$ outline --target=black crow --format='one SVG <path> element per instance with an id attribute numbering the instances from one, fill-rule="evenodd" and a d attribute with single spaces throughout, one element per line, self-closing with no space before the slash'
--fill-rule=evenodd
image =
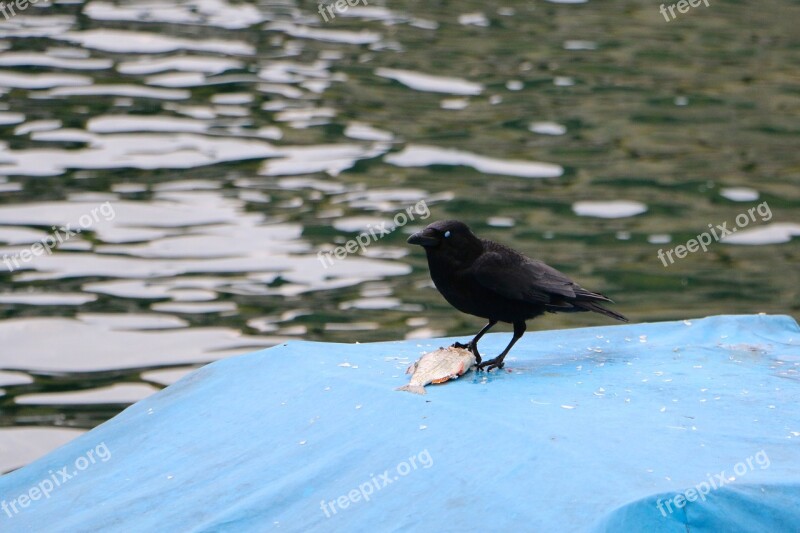
<path id="1" fill-rule="evenodd" d="M 576 312 L 593 311 L 621 321 L 629 322 L 624 316 L 601 306 L 599 302 L 613 302 L 604 295 L 585 290 L 562 273 L 540 261 L 532 259 L 504 245 L 476 237 L 465 223 L 455 220 L 436 221 L 410 237 L 408 243 L 423 246 L 427 256 L 431 277 L 437 289 L 451 305 L 463 312 L 490 320 L 466 346 L 456 343 L 460 347 L 467 347 L 476 357 L 479 369 L 503 368 L 503 359 L 526 330 L 526 321 L 547 312 Z M 496 358 L 482 362 L 478 349 L 478 340 L 499 321 L 513 324 L 514 333 L 510 343 Z"/>

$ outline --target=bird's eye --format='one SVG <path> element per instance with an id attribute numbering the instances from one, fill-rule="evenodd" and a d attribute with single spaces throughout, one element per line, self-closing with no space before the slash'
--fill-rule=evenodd
<path id="1" fill-rule="evenodd" d="M 449 230 L 445 232 L 444 235 L 445 238 L 449 238 L 451 234 L 451 233 Z"/>

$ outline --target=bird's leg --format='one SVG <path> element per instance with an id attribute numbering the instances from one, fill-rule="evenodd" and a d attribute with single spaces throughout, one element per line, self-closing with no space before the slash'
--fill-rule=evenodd
<path id="1" fill-rule="evenodd" d="M 492 327 L 498 322 L 495 320 L 490 320 L 488 324 L 482 328 L 474 338 L 466 345 L 459 343 L 455 343 L 453 347 L 466 349 L 473 353 L 476 359 L 476 364 L 480 364 L 482 359 L 480 353 L 479 353 L 477 344 L 480 338 Z"/>
<path id="2" fill-rule="evenodd" d="M 526 321 L 514 322 L 514 333 L 511 341 L 501 354 L 495 358 L 484 362 L 478 365 L 478 370 L 485 370 L 489 371 L 494 368 L 502 369 L 504 365 L 503 361 L 506 355 L 518 340 L 522 337 L 526 330 Z"/>

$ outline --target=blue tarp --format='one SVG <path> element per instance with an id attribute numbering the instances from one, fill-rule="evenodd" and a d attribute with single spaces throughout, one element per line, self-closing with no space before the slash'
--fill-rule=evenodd
<path id="1" fill-rule="evenodd" d="M 422 353 L 464 338 L 351 345 L 297 342 L 210 364 L 43 458 L 0 479 L 0 500 L 15 502 L 17 512 L 0 512 L 0 530 L 12 532 L 311 531 L 646 531 L 651 532 L 800 531 L 800 327 L 787 316 L 718 316 L 697 320 L 528 333 L 511 352 L 504 371 L 488 375 L 471 372 L 454 382 L 428 387 L 426 397 L 392 390 L 408 381 L 402 370 Z M 480 344 L 486 356 L 500 352 L 511 335 L 488 334 Z"/>

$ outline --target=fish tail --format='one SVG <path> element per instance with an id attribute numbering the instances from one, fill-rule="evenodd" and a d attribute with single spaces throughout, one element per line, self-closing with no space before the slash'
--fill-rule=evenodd
<path id="1" fill-rule="evenodd" d="M 423 386 L 409 384 L 397 388 L 394 390 L 401 391 L 406 391 L 417 394 L 423 395 L 427 394 Z"/>

